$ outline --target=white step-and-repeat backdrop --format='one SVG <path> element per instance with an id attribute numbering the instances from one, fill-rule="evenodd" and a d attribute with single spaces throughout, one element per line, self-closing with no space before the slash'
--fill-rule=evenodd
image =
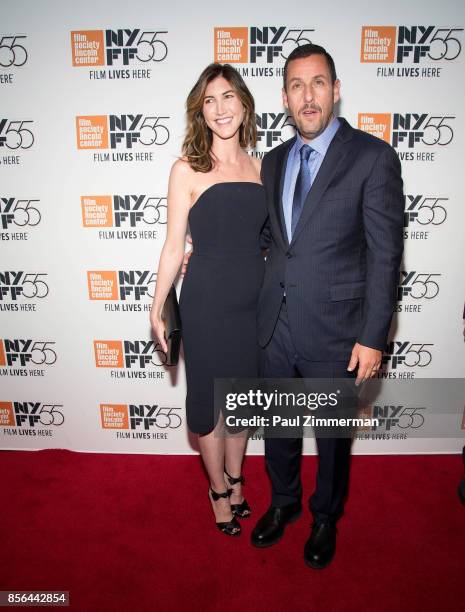
<path id="1" fill-rule="evenodd" d="M 311 41 L 325 46 L 334 58 L 343 89 L 339 112 L 353 125 L 393 144 L 401 160 L 405 185 L 405 254 L 399 279 L 399 302 L 382 375 L 392 378 L 456 378 L 464 376 L 463 310 L 464 292 L 463 234 L 465 219 L 463 195 L 465 10 L 459 1 L 397 0 L 375 6 L 369 0 L 318 5 L 300 0 L 286 3 L 237 0 L 231 4 L 137 0 L 130 3 L 3 0 L 0 7 L 0 312 L 0 448 L 9 449 L 65 448 L 86 451 L 175 454 L 197 452 L 186 428 L 184 411 L 185 381 L 183 362 L 176 369 L 163 367 L 165 357 L 150 335 L 149 316 L 159 254 L 165 237 L 167 178 L 183 141 L 185 97 L 203 68 L 212 61 L 231 62 L 245 79 L 256 99 L 259 143 L 253 154 L 259 156 L 294 134 L 281 100 L 283 59 L 298 45 Z M 444 439 L 405 439 L 405 429 L 385 430 L 383 442 L 368 434 L 355 442 L 355 453 L 458 452 L 463 441 L 465 422 L 457 418 L 456 431 Z M 263 440 L 251 439 L 248 453 L 263 453 Z M 305 452 L 314 452 L 314 440 L 305 440 Z"/>

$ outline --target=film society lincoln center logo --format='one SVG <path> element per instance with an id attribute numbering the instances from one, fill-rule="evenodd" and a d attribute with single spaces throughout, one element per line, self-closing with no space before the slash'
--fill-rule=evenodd
<path id="1" fill-rule="evenodd" d="M 456 117 L 452 115 L 437 115 L 420 112 L 414 113 L 358 113 L 358 128 L 374 136 L 384 140 L 398 150 L 398 154 L 401 161 L 412 161 L 435 162 L 439 150 L 443 151 L 454 140 L 454 124 Z"/>
<path id="2" fill-rule="evenodd" d="M 167 355 L 162 349 L 159 343 L 152 340 L 93 340 L 95 363 L 97 368 L 110 369 L 110 378 L 120 378 L 143 379 L 148 378 L 163 379 L 165 375 L 163 366 L 167 365 Z"/>
<path id="3" fill-rule="evenodd" d="M 102 228 L 99 233 L 99 238 L 109 239 L 116 238 L 129 238 L 133 239 L 142 238 L 156 239 L 158 235 L 157 228 L 167 226 L 167 213 L 166 196 L 156 196 L 145 194 L 131 194 L 117 195 L 80 196 L 83 228 Z M 108 230 L 103 228 L 121 228 L 121 230 L 135 230 L 133 231 L 118 231 Z M 138 227 L 141 231 L 135 231 Z"/>
<path id="4" fill-rule="evenodd" d="M 152 151 L 146 151 L 132 152 L 134 148 L 139 145 L 143 147 L 158 146 L 166 144 L 170 138 L 170 134 L 167 124 L 169 117 L 153 116 L 145 116 L 141 114 L 124 114 L 122 115 L 92 115 L 76 117 L 76 133 L 78 150 L 90 150 L 94 149 L 103 150 L 110 149 L 112 153 L 94 153 L 93 157 L 94 161 L 102 162 L 113 161 L 130 161 L 134 160 L 152 161 Z M 123 153 L 117 153 L 116 149 L 123 149 Z"/>
<path id="5" fill-rule="evenodd" d="M 133 29 L 126 28 L 113 30 L 91 30 L 71 31 L 71 38 L 72 66 L 78 68 L 88 68 L 88 75 L 91 80 L 112 79 L 151 79 L 152 67 L 166 59 L 168 52 L 168 47 L 166 42 L 167 30 L 159 29 L 148 30 L 139 28 Z"/>
<path id="6" fill-rule="evenodd" d="M 182 425 L 182 420 L 179 414 L 180 407 L 165 407 L 157 405 L 147 404 L 116 404 L 102 403 L 100 406 L 100 411 L 101 429 L 116 430 L 116 438 L 144 438 L 153 437 L 166 439 L 167 435 L 163 430 L 167 431 L 178 428 Z M 146 433 L 141 435 L 141 431 Z M 157 433 L 157 429 L 161 431 Z M 131 431 L 132 435 L 128 432 Z"/>
<path id="7" fill-rule="evenodd" d="M 242 76 L 256 76 L 265 77 L 282 75 L 284 61 L 292 50 L 297 46 L 310 43 L 314 28 L 303 26 L 290 28 L 282 26 L 257 26 L 237 27 L 223 26 L 214 28 L 214 61 L 221 63 L 240 64 L 249 66 L 238 68 Z"/>
<path id="8" fill-rule="evenodd" d="M 60 426 L 64 423 L 63 404 L 46 404 L 41 402 L 29 401 L 0 401 L 0 426 L 22 428 L 26 427 L 33 428 L 44 426 Z M 50 431 L 41 435 L 54 436 Z"/>
<path id="9" fill-rule="evenodd" d="M 154 298 L 156 279 L 156 273 L 149 270 L 107 270 L 97 271 L 93 271 L 87 271 L 88 293 L 90 301 L 102 301 L 106 302 L 117 301 L 125 302 L 127 301 L 140 302 L 144 300 L 147 302 L 143 304 L 134 303 L 130 304 L 105 304 L 105 310 L 142 311 L 149 311 L 151 307 L 150 301 L 146 298 Z"/>
<path id="10" fill-rule="evenodd" d="M 392 64 L 397 66 L 377 68 L 377 76 L 386 77 L 440 77 L 444 65 L 449 65 L 460 56 L 462 49 L 463 27 L 426 25 L 401 25 L 399 26 L 362 26 L 360 59 L 361 63 Z M 429 65 L 422 67 L 425 62 Z M 404 68 L 405 63 L 410 67 Z M 441 61 L 441 67 L 437 66 Z"/>

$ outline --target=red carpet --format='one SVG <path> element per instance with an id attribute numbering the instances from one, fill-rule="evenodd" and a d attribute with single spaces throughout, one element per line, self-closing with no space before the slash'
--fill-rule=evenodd
<path id="1" fill-rule="evenodd" d="M 71 609 L 79 611 L 168 611 L 187 610 L 247 612 L 251 610 L 305 612 L 365 610 L 379 612 L 465 610 L 465 510 L 455 492 L 463 471 L 461 456 L 359 456 L 353 458 L 351 488 L 345 515 L 339 524 L 338 549 L 332 565 L 323 571 L 312 570 L 303 565 L 302 549 L 309 532 L 310 517 L 308 513 L 288 529 L 281 543 L 261 551 L 249 545 L 249 536 L 255 521 L 268 506 L 269 490 L 262 457 L 247 457 L 245 469 L 247 498 L 253 509 L 253 518 L 242 522 L 244 532 L 239 539 L 228 538 L 216 530 L 207 495 L 207 485 L 197 457 L 91 454 L 55 450 L 35 452 L 0 451 L 3 498 L 2 505 L 0 590 L 70 590 Z M 306 497 L 311 493 L 316 462 L 315 457 L 306 457 L 303 464 Z"/>

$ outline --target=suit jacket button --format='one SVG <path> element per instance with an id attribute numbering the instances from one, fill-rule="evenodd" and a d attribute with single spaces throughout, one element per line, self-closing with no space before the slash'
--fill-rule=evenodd
<path id="1" fill-rule="evenodd" d="M 285 286 L 283 282 L 280 282 L 279 284 L 281 288 L 284 288 Z"/>
<path id="2" fill-rule="evenodd" d="M 287 252 L 286 255 L 287 258 L 289 259 L 293 257 L 293 254 L 289 252 Z"/>

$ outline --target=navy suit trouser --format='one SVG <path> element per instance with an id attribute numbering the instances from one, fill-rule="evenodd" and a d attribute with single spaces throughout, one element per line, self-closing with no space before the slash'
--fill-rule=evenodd
<path id="1" fill-rule="evenodd" d="M 319 459 L 315 490 L 309 500 L 309 507 L 316 521 L 328 521 L 334 524 L 343 513 L 344 502 L 348 489 L 351 442 L 351 437 L 331 438 L 317 436 L 316 441 Z M 277 323 L 270 341 L 261 351 L 261 375 L 266 378 L 352 378 L 356 375 L 347 371 L 348 362 L 319 362 L 305 360 L 298 355 L 291 336 L 285 302 L 283 301 Z M 276 438 L 265 432 L 265 452 L 266 464 L 272 487 L 272 506 L 281 507 L 301 500 L 302 492 L 300 469 L 302 449 L 302 437 L 294 438 Z"/>

